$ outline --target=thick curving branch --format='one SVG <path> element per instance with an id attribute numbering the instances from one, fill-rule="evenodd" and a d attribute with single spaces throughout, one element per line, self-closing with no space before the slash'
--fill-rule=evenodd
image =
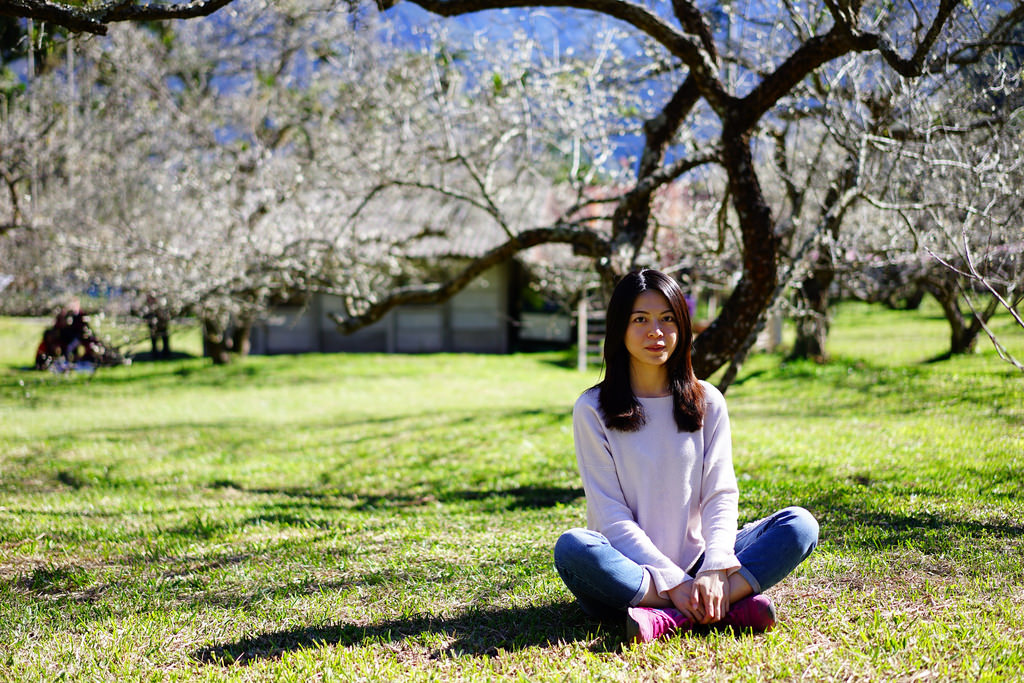
<path id="1" fill-rule="evenodd" d="M 885 60 L 896 72 L 905 77 L 912 78 L 922 75 L 926 63 L 943 29 L 956 7 L 961 4 L 961 0 L 941 0 L 936 14 L 928 31 L 911 57 L 907 58 L 901 57 L 889 40 L 885 37 L 870 35 L 866 36 L 868 44 L 878 51 Z"/>
<path id="2" fill-rule="evenodd" d="M 415 4 L 432 13 L 446 17 L 462 15 L 487 10 L 536 7 L 562 7 L 593 11 L 618 19 L 638 29 L 664 46 L 670 53 L 684 61 L 693 71 L 702 70 L 704 50 L 699 37 L 681 32 L 642 5 L 624 0 L 410 0 Z M 386 10 L 396 5 L 399 0 L 378 0 L 379 9 Z"/>
<path id="3" fill-rule="evenodd" d="M 372 304 L 362 313 L 348 316 L 332 315 L 341 333 L 349 334 L 379 320 L 391 310 L 401 305 L 418 305 L 441 302 L 449 299 L 467 286 L 476 278 L 492 267 L 507 261 L 520 252 L 535 246 L 554 243 L 571 244 L 582 254 L 598 258 L 607 254 L 608 245 L 605 239 L 591 231 L 572 226 L 555 226 L 526 230 L 492 249 L 474 260 L 447 281 L 401 288 Z"/>
<path id="4" fill-rule="evenodd" d="M 683 122 L 690 113 L 700 97 L 696 80 L 692 73 L 675 92 L 657 116 L 644 123 L 645 142 L 637 173 L 637 186 L 623 197 L 613 214 L 613 251 L 629 246 L 633 252 L 627 256 L 630 261 L 639 249 L 649 229 L 651 197 L 659 185 L 654 182 L 645 182 L 660 170 L 665 158 L 666 151 Z M 619 264 L 620 269 L 629 270 L 633 263 Z"/>
<path id="5" fill-rule="evenodd" d="M 734 357 L 740 350 L 745 339 L 758 324 L 759 320 L 769 304 L 778 282 L 777 260 L 781 238 L 775 233 L 772 212 L 768 205 L 755 170 L 749 131 L 727 130 L 722 135 L 721 161 L 728 174 L 728 186 L 741 228 L 743 263 L 742 275 L 718 317 L 694 342 L 693 366 L 698 377 L 706 378 Z"/>
<path id="6" fill-rule="evenodd" d="M 699 71 L 699 75 L 706 75 L 716 73 L 717 69 L 718 52 L 710 26 L 701 11 L 689 0 L 673 0 L 673 8 L 675 15 L 686 32 L 697 37 L 702 48 L 702 55 L 703 67 Z"/>
<path id="7" fill-rule="evenodd" d="M 736 102 L 733 120 L 739 130 L 747 131 L 758 123 L 762 117 L 784 97 L 790 94 L 797 85 L 821 66 L 861 46 L 855 37 L 843 27 L 836 25 L 828 33 L 808 39 L 776 69 L 765 77 L 748 95 Z"/>
<path id="8" fill-rule="evenodd" d="M 234 0 L 193 0 L 189 2 L 167 4 L 159 3 L 142 3 L 129 0 L 120 0 L 92 7 L 79 7 L 49 0 L 0 0 L 0 15 L 32 19 L 61 26 L 71 31 L 105 35 L 109 23 L 129 21 L 151 21 L 171 19 L 185 19 L 210 15 Z"/>

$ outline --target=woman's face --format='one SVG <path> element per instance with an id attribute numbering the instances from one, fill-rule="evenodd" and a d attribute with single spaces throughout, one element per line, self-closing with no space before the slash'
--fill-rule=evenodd
<path id="1" fill-rule="evenodd" d="M 625 334 L 625 345 L 631 357 L 631 362 L 651 366 L 663 366 L 675 351 L 679 336 L 678 322 L 666 297 L 658 291 L 648 290 L 639 295 L 635 300 Z"/>

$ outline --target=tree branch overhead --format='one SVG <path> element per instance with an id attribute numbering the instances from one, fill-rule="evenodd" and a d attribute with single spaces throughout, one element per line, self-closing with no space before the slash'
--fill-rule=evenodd
<path id="1" fill-rule="evenodd" d="M 105 35 L 109 23 L 128 21 L 150 21 L 174 19 L 185 19 L 206 16 L 231 3 L 234 0 L 195 0 L 191 2 L 166 4 L 158 3 L 140 3 L 128 1 L 112 2 L 93 7 L 82 7 L 46 0 L 0 0 L 0 15 L 27 18 L 61 26 L 71 31 Z"/>

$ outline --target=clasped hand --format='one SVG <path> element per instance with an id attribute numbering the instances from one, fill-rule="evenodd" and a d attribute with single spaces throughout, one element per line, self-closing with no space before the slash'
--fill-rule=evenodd
<path id="1" fill-rule="evenodd" d="M 716 622 L 723 618 L 729 610 L 729 597 L 727 593 L 727 575 L 725 570 L 701 572 L 693 581 L 687 581 L 669 590 L 668 594 L 675 608 L 692 620 L 694 623 L 709 624 Z"/>

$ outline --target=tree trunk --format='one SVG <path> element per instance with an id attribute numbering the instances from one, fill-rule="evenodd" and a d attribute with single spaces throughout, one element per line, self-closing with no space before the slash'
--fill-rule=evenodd
<path id="1" fill-rule="evenodd" d="M 227 333 L 226 326 L 222 321 L 210 318 L 203 318 L 202 323 L 204 355 L 212 359 L 214 365 L 224 365 L 230 363 L 231 358 L 230 354 L 233 344 L 231 337 Z"/>
<path id="2" fill-rule="evenodd" d="M 692 358 L 695 374 L 700 378 L 707 378 L 743 350 L 744 345 L 773 299 L 778 278 L 777 265 L 779 239 L 774 230 L 774 223 L 754 169 L 749 132 L 726 131 L 722 135 L 723 145 L 722 158 L 729 175 L 729 188 L 740 223 L 743 255 L 743 268 L 742 277 L 725 303 L 719 315 L 695 341 Z"/>
<path id="3" fill-rule="evenodd" d="M 924 288 L 918 286 L 913 289 L 906 292 L 901 292 L 887 296 L 883 303 L 889 308 L 895 310 L 902 310 L 909 311 L 918 310 L 923 300 L 926 293 Z"/>
<path id="4" fill-rule="evenodd" d="M 811 274 L 802 283 L 799 296 L 803 304 L 801 312 L 795 316 L 796 328 L 796 338 L 788 359 L 811 359 L 822 361 L 827 358 L 826 345 L 829 329 L 828 292 L 836 275 L 830 258 L 819 258 Z"/>
<path id="5" fill-rule="evenodd" d="M 239 356 L 243 357 L 249 355 L 251 348 L 251 332 L 253 325 L 253 320 L 250 316 L 237 321 L 231 329 L 231 334 L 232 350 Z"/>
<path id="6" fill-rule="evenodd" d="M 973 353 L 975 346 L 980 326 L 971 315 L 969 325 L 960 307 L 959 288 L 954 274 L 945 272 L 934 272 L 922 280 L 923 288 L 939 302 L 945 317 L 950 326 L 950 347 L 947 356 L 959 355 Z"/>

